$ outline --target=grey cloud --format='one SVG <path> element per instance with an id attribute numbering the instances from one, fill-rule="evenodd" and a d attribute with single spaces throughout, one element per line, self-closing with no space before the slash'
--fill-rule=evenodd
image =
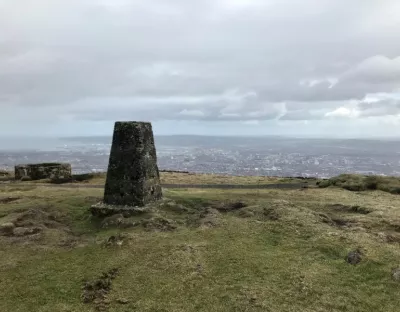
<path id="1" fill-rule="evenodd" d="M 360 102 L 357 107 L 359 111 L 360 116 L 366 117 L 375 116 L 400 115 L 400 99 L 384 99 L 371 102 L 367 100 Z"/>
<path id="2" fill-rule="evenodd" d="M 69 115 L 78 120 L 111 120 L 130 115 L 148 119 L 229 120 L 279 119 L 294 120 L 324 118 L 325 112 L 341 106 L 353 98 L 361 101 L 367 94 L 377 92 L 392 92 L 400 86 L 400 42 L 396 38 L 400 29 L 397 21 L 400 17 L 397 0 L 349 0 L 264 1 L 219 1 L 156 0 L 146 1 L 124 0 L 71 0 L 41 0 L 30 3 L 20 0 L 0 1 L 0 104 L 34 108 L 43 115 L 51 106 L 59 114 Z M 339 80 L 332 87 L 331 79 Z M 315 81 L 309 85 L 301 81 Z M 284 111 L 280 103 L 286 103 Z M 387 112 L 396 112 L 392 107 Z"/>

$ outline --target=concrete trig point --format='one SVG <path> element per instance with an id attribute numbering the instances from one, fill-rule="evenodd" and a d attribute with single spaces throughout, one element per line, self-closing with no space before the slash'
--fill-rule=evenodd
<path id="1" fill-rule="evenodd" d="M 143 207 L 149 203 L 162 199 L 162 193 L 159 172 L 157 164 L 157 158 L 151 122 L 115 122 L 114 131 L 105 187 L 103 202 L 93 206 L 91 210 L 93 214 L 104 215 L 122 212 L 128 212 L 136 207 Z"/>

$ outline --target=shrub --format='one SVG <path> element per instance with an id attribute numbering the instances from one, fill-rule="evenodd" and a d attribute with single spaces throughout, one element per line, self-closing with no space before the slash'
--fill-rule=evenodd
<path id="1" fill-rule="evenodd" d="M 332 185 L 331 182 L 331 180 L 322 180 L 317 182 L 318 187 L 322 188 L 326 188 Z"/>
<path id="2" fill-rule="evenodd" d="M 374 176 L 367 176 L 365 179 L 365 185 L 366 189 L 373 190 L 374 190 L 378 189 L 378 185 L 379 181 L 378 182 L 378 177 Z"/>
<path id="3" fill-rule="evenodd" d="M 347 174 L 343 174 L 327 180 L 320 181 L 317 185 L 321 188 L 332 186 L 340 187 L 347 190 L 352 191 L 378 190 L 391 193 L 392 194 L 400 194 L 400 178 L 395 177 L 377 176 L 368 176 Z"/>

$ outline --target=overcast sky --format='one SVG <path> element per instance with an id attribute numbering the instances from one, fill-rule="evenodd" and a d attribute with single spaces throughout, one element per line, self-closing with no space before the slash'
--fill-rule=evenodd
<path id="1" fill-rule="evenodd" d="M 152 121 L 156 134 L 190 133 L 203 134 L 236 134 L 358 137 L 381 136 L 400 137 L 400 0 L 138 0 L 0 0 L 0 135 L 111 135 L 114 120 Z"/>

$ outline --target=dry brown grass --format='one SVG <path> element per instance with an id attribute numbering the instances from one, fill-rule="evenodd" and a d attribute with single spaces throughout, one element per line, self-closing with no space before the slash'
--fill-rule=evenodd
<path id="1" fill-rule="evenodd" d="M 175 184 L 210 185 L 228 184 L 235 185 L 253 185 L 283 183 L 299 183 L 304 182 L 304 180 L 297 178 L 274 177 L 264 176 L 237 176 L 214 174 L 207 174 L 171 172 L 160 172 L 161 184 Z M 106 177 L 106 173 L 95 173 L 93 174 L 89 174 L 75 175 L 74 178 L 75 179 L 74 183 L 86 184 L 103 185 L 105 184 Z M 23 182 L 26 183 L 47 183 L 52 182 L 49 180 L 41 180 L 37 181 Z M 317 179 L 309 179 L 309 183 L 315 183 Z M 7 180 L 12 179 L 11 175 Z M 6 178 L 2 179 L 6 180 Z"/>

